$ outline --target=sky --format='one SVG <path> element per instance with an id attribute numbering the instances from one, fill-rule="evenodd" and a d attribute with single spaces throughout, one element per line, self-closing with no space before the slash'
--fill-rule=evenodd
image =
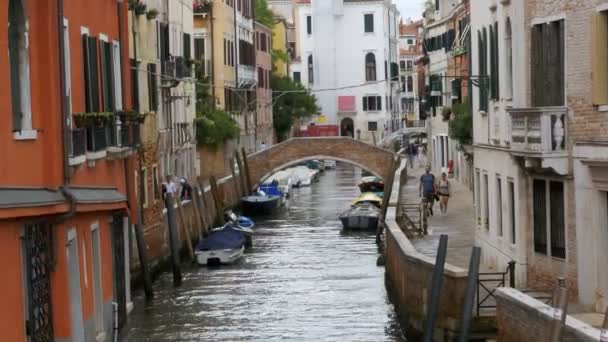
<path id="1" fill-rule="evenodd" d="M 398 8 L 403 19 L 410 17 L 415 20 L 422 17 L 422 12 L 424 0 L 395 0 L 394 1 Z"/>

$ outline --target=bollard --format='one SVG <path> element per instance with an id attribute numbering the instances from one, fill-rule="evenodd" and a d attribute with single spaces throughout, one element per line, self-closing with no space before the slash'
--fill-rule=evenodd
<path id="1" fill-rule="evenodd" d="M 169 239 L 171 255 L 172 266 L 173 276 L 173 282 L 175 286 L 181 285 L 182 279 L 179 250 L 178 243 L 177 230 L 175 218 L 175 210 L 172 196 L 165 196 L 165 204 L 167 211 L 167 218 L 169 233 Z"/>
<path id="2" fill-rule="evenodd" d="M 568 297 L 567 289 L 566 285 L 565 278 L 562 277 L 558 278 L 557 301 L 557 305 L 554 309 L 552 330 L 551 339 L 552 342 L 560 342 L 563 328 L 567 317 Z"/>
<path id="3" fill-rule="evenodd" d="M 460 338 L 459 342 L 465 342 L 469 341 L 469 331 L 473 313 L 473 309 L 479 273 L 481 251 L 481 247 L 473 247 L 472 249 L 466 288 L 465 292 L 463 312 Z"/>
<path id="4" fill-rule="evenodd" d="M 512 260 L 508 263 L 509 275 L 509 285 L 511 288 L 515 288 L 515 270 L 516 262 L 513 260 Z"/>
<path id="5" fill-rule="evenodd" d="M 600 342 L 608 342 L 608 308 L 607 306 L 603 323 L 602 330 L 601 328 Z"/>
<path id="6" fill-rule="evenodd" d="M 434 324 L 438 313 L 443 277 L 445 262 L 447 253 L 448 235 L 442 234 L 440 238 L 437 255 L 432 277 L 431 286 L 431 291 L 428 298 L 429 308 L 424 324 L 424 329 L 423 342 L 432 342 L 433 340 Z"/>

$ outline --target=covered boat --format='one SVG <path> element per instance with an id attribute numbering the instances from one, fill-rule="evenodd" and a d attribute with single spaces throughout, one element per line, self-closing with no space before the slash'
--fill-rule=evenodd
<path id="1" fill-rule="evenodd" d="M 222 229 L 228 226 L 232 227 L 231 228 L 240 232 L 245 236 L 246 240 L 246 246 L 251 248 L 253 240 L 253 236 L 255 235 L 255 229 L 254 231 L 255 224 L 253 220 L 245 216 L 240 216 L 231 211 L 227 211 L 225 214 L 225 218 L 228 223 L 223 227 L 218 229 Z"/>
<path id="2" fill-rule="evenodd" d="M 227 225 L 219 229 L 212 230 L 209 235 L 196 246 L 195 253 L 197 261 L 200 265 L 219 264 L 230 264 L 235 262 L 241 258 L 244 251 L 245 241 L 245 237 L 241 232 L 234 229 L 229 225 Z"/>
<path id="3" fill-rule="evenodd" d="M 325 169 L 335 169 L 337 164 L 335 160 L 323 160 L 323 164 Z"/>
<path id="4" fill-rule="evenodd" d="M 374 205 L 369 203 L 361 203 L 351 207 L 351 208 L 341 214 L 339 218 L 343 225 L 344 229 L 355 230 L 376 230 L 381 216 L 380 209 Z"/>
<path id="5" fill-rule="evenodd" d="M 384 190 L 384 184 L 382 180 L 377 177 L 373 176 L 368 176 L 370 177 L 363 177 L 361 181 L 358 186 L 359 186 L 359 188 L 362 193 L 369 192 L 383 192 Z"/>
<path id="6" fill-rule="evenodd" d="M 272 213 L 281 206 L 283 199 L 283 195 L 270 195 L 260 191 L 258 191 L 258 194 L 250 196 L 246 196 L 242 198 L 242 203 L 243 211 L 248 214 L 253 215 L 269 214 Z"/>
<path id="7" fill-rule="evenodd" d="M 364 204 L 368 203 L 373 205 L 379 208 L 381 206 L 382 202 L 382 198 L 375 194 L 370 192 L 366 193 L 364 193 L 360 196 L 355 199 L 352 203 L 352 205 Z"/>

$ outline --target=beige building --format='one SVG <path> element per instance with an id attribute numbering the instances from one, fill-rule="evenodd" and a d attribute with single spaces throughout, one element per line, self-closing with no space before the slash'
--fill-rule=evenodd
<path id="1" fill-rule="evenodd" d="M 256 47 L 257 85 L 257 102 L 255 119 L 255 123 L 256 146 L 264 145 L 269 146 L 273 143 L 274 139 L 272 101 L 272 91 L 270 85 L 270 81 L 272 70 L 271 50 L 273 46 L 272 37 L 272 31 L 267 27 L 257 22 L 255 24 Z"/>

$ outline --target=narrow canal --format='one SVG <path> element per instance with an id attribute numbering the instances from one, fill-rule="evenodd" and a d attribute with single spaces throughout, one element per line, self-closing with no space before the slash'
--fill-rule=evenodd
<path id="1" fill-rule="evenodd" d="M 135 294 L 135 308 L 126 327 L 124 341 L 404 341 L 393 306 L 388 299 L 384 282 L 384 268 L 376 266 L 378 251 L 373 233 L 344 233 L 337 216 L 359 192 L 356 185 L 361 176 L 360 170 L 345 164 L 338 163 L 337 169 L 325 171 L 311 187 L 294 190 L 287 207 L 271 218 L 256 221 L 258 227 L 253 246 L 238 264 L 214 269 L 191 266 L 184 270 L 183 286 L 173 288 L 171 272 L 164 273 L 154 284 L 155 299 L 147 305 L 142 294 Z"/>

